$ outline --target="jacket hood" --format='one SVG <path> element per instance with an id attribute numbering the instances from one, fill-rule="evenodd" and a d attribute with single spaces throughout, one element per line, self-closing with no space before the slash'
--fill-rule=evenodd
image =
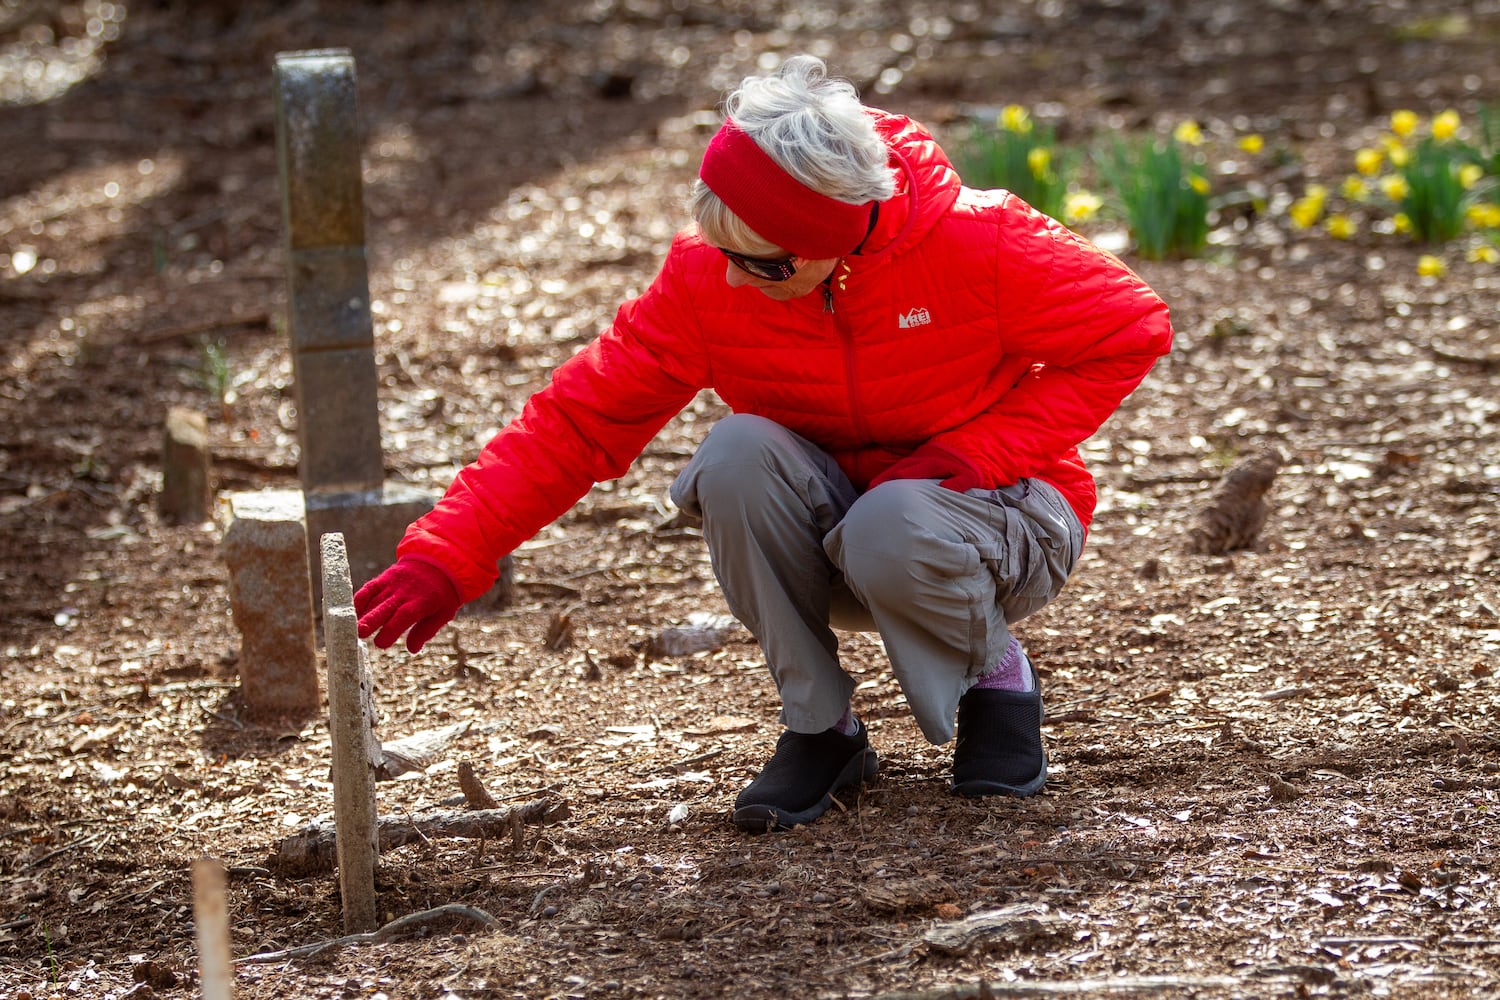
<path id="1" fill-rule="evenodd" d="M 896 195 L 880 204 L 880 215 L 875 229 L 859 256 L 868 263 L 878 263 L 920 241 L 949 210 L 958 197 L 962 186 L 956 169 L 931 133 L 922 125 L 908 117 L 870 109 L 877 131 L 891 151 L 891 164 L 896 173 Z"/>

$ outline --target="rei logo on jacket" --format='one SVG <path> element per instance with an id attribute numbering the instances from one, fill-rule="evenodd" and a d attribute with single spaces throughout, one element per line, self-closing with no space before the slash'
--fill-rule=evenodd
<path id="1" fill-rule="evenodd" d="M 907 312 L 898 316 L 898 328 L 903 329 L 914 328 L 923 325 L 932 324 L 932 318 L 928 309 L 920 307 L 915 307 Z"/>

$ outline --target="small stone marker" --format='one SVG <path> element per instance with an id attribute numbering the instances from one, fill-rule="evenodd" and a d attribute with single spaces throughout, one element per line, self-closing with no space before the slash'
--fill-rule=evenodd
<path id="1" fill-rule="evenodd" d="M 192 863 L 192 881 L 194 897 L 194 928 L 199 960 L 199 977 L 202 1000 L 231 1000 L 233 993 L 233 964 L 231 955 L 225 872 L 221 862 L 210 858 L 199 858 Z"/>
<path id="2" fill-rule="evenodd" d="M 159 500 L 159 510 L 164 521 L 170 524 L 183 525 L 200 524 L 210 519 L 212 502 L 207 422 L 203 414 L 181 407 L 174 407 L 169 410 L 164 427 L 162 460 L 163 488 Z"/>
<path id="3" fill-rule="evenodd" d="M 374 878 L 379 849 L 374 773 L 382 758 L 374 727 L 373 682 L 358 635 L 346 549 L 342 535 L 330 532 L 320 537 L 323 584 L 325 649 L 327 660 L 337 862 L 342 896 L 345 933 L 364 933 L 377 927 Z"/>
<path id="4" fill-rule="evenodd" d="M 228 497 L 229 521 L 220 548 L 229 572 L 229 596 L 234 623 L 241 636 L 239 671 L 243 697 L 252 715 L 307 714 L 319 709 L 320 697 L 312 594 L 302 492 L 297 490 L 234 493 Z"/>

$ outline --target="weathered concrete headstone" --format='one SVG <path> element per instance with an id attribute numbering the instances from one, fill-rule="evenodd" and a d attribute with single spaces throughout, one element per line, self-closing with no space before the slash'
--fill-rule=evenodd
<path id="1" fill-rule="evenodd" d="M 229 596 L 234 623 L 241 636 L 239 671 L 244 700 L 253 715 L 302 714 L 318 710 L 320 701 L 313 604 L 302 493 L 295 490 L 232 493 L 227 499 L 229 521 L 220 548 L 229 572 Z"/>
<path id="2" fill-rule="evenodd" d="M 374 774 L 381 761 L 381 750 L 374 728 L 373 681 L 358 634 L 346 548 L 342 535 L 333 532 L 320 537 L 323 584 L 325 653 L 327 662 L 337 858 L 346 933 L 363 933 L 377 926 L 374 879 L 379 847 Z"/>
<path id="3" fill-rule="evenodd" d="M 377 381 L 364 232 L 360 137 L 358 131 L 354 61 L 346 50 L 282 53 L 275 60 L 277 140 L 281 175 L 291 338 L 301 454 L 300 472 L 304 489 L 356 493 L 380 488 L 384 480 L 377 405 Z"/>
<path id="4" fill-rule="evenodd" d="M 181 407 L 174 407 L 169 410 L 164 426 L 162 460 L 163 484 L 158 506 L 162 519 L 170 524 L 187 525 L 200 524 L 210 519 L 212 507 L 212 492 L 210 484 L 211 459 L 208 440 L 207 421 L 203 414 Z"/>
<path id="5" fill-rule="evenodd" d="M 275 61 L 277 141 L 281 175 L 289 303 L 289 329 L 299 418 L 300 475 L 305 495 L 310 542 L 334 531 L 345 535 L 352 581 L 357 588 L 393 561 L 397 542 L 410 522 L 430 510 L 437 499 L 426 491 L 385 481 L 378 419 L 377 376 L 365 246 L 361 164 L 354 61 L 346 49 L 280 53 Z M 315 590 L 322 582 L 316 570 L 319 552 L 311 551 Z"/>
<path id="6" fill-rule="evenodd" d="M 378 489 L 357 493 L 304 490 L 309 536 L 312 540 L 331 532 L 341 533 L 346 539 L 351 577 L 356 589 L 391 564 L 395 558 L 396 546 L 410 523 L 430 511 L 437 498 L 428 491 L 406 484 L 391 482 Z"/>
<path id="7" fill-rule="evenodd" d="M 375 576 L 394 560 L 396 546 L 409 524 L 432 509 L 438 497 L 419 488 L 385 481 L 378 422 L 377 381 L 366 258 L 354 63 L 346 49 L 280 53 L 275 62 L 276 131 L 282 189 L 289 300 L 289 325 L 298 411 L 301 491 L 234 495 L 224 541 L 233 615 L 242 637 L 241 674 L 246 701 L 255 712 L 315 710 L 318 703 L 314 609 L 326 584 L 320 538 L 339 536 L 341 597 Z M 511 559 L 505 557 L 490 606 L 507 602 L 511 584 Z M 353 630 L 352 599 L 340 601 L 334 619 Z"/>

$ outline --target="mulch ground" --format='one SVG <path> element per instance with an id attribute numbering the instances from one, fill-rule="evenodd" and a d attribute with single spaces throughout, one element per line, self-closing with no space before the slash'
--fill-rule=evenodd
<path id="1" fill-rule="evenodd" d="M 1500 274 L 1447 249 L 1445 277 L 1418 277 L 1419 246 L 1366 230 L 1348 242 L 1292 229 L 1274 207 L 1341 172 L 1396 108 L 1472 110 L 1500 94 L 1500 14 L 1476 4 L 1034 4 L 614 4 L 103 4 L 0 4 L 0 621 L 0 998 L 198 996 L 190 865 L 204 855 L 226 864 L 237 994 L 245 997 L 882 996 L 1476 996 L 1500 990 L 1494 814 L 1500 782 L 1500 560 L 1496 560 Z M 911 112 L 952 136 L 973 107 L 1050 104 L 1073 135 L 1198 119 L 1226 186 L 1260 184 L 1273 210 L 1223 228 L 1203 259 L 1134 264 L 1173 307 L 1178 346 L 1086 448 L 1103 501 L 1081 567 L 1059 601 L 1018 628 L 1043 675 L 1054 777 L 1028 801 L 960 801 L 946 792 L 950 748 L 927 746 L 909 718 L 875 636 L 847 634 L 842 651 L 883 765 L 879 779 L 818 823 L 780 836 L 747 837 L 728 823 L 729 805 L 775 743 L 777 701 L 757 648 L 742 631 L 693 654 L 662 652 L 662 630 L 724 613 L 700 534 L 674 516 L 666 487 L 723 405 L 709 393 L 676 418 L 623 478 L 599 488 L 517 553 L 514 600 L 466 614 L 419 655 L 372 653 L 381 739 L 453 727 L 430 765 L 378 785 L 381 814 L 397 822 L 470 812 L 458 776 L 471 775 L 500 809 L 544 801 L 543 815 L 477 837 L 434 832 L 383 852 L 377 889 L 381 921 L 461 903 L 379 942 L 306 950 L 343 935 L 336 875 L 324 864 L 289 865 L 282 845 L 332 807 L 326 718 L 252 719 L 243 708 L 218 525 L 171 527 L 156 514 L 162 420 L 173 405 L 207 415 L 218 492 L 296 486 L 297 428 L 289 355 L 269 65 L 278 50 L 348 45 L 358 60 L 371 272 L 387 464 L 393 478 L 435 490 L 651 277 L 675 227 L 719 98 L 767 52 L 820 51 L 874 103 Z M 1252 161 L 1232 141 L 1248 130 L 1266 135 L 1272 152 Z M 1242 463 L 1275 452 L 1258 480 Z"/>

